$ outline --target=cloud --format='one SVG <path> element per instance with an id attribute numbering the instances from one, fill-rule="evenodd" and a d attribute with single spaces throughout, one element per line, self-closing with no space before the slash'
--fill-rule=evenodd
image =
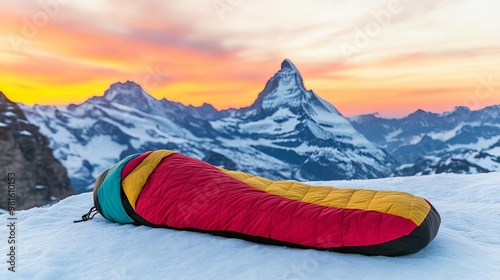
<path id="1" fill-rule="evenodd" d="M 82 100 L 118 80 L 134 80 L 138 82 L 148 80 L 152 68 L 169 75 L 146 88 L 155 96 L 171 98 L 184 103 L 202 104 L 209 101 L 219 108 L 239 106 L 255 97 L 266 81 L 278 68 L 283 58 L 290 58 L 300 69 L 307 85 L 329 101 L 344 108 L 347 115 L 358 111 L 352 107 L 382 111 L 370 104 L 370 98 L 382 99 L 388 90 L 398 98 L 390 98 L 393 109 L 405 104 L 427 105 L 417 95 L 425 96 L 453 86 L 459 97 L 449 101 L 459 103 L 473 90 L 479 78 L 500 72 L 500 22 L 497 15 L 500 2 L 495 0 L 474 1 L 466 0 L 396 0 L 350 1 L 312 0 L 308 1 L 224 0 L 183 1 L 165 0 L 134 1 L 104 0 L 80 1 L 47 0 L 38 2 L 18 1 L 5 1 L 0 12 L 0 82 L 21 101 L 25 88 L 40 89 L 39 100 L 54 100 L 72 88 Z M 500 97 L 493 97 L 483 102 L 500 103 Z M 226 98 L 232 91 L 237 98 Z M 391 104 L 383 104 L 383 108 L 390 110 Z M 18 39 L 18 46 L 12 43 L 12 38 Z"/>

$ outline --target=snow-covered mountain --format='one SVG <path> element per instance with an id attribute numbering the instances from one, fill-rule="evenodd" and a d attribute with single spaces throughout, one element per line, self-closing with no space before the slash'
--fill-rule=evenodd
<path id="1" fill-rule="evenodd" d="M 382 177 L 391 172 L 395 162 L 385 151 L 377 147 L 352 127 L 349 121 L 345 118 L 330 104 L 311 91 L 305 89 L 301 75 L 296 68 L 288 59 L 281 64 L 281 69 L 267 83 L 264 89 L 258 96 L 257 100 L 251 106 L 237 110 L 236 117 L 226 117 L 210 122 L 213 128 L 227 136 L 238 135 L 238 138 L 225 142 L 238 146 L 242 141 L 254 139 L 259 140 L 249 144 L 254 148 L 267 155 L 280 159 L 284 159 L 289 166 L 284 169 L 285 178 L 292 178 L 302 180 L 317 180 L 321 178 L 338 179 L 343 178 L 373 178 Z M 291 176 L 287 174 L 287 170 L 292 170 Z"/>
<path id="2" fill-rule="evenodd" d="M 42 133 L 48 136 L 55 155 L 64 165 L 68 170 L 73 186 L 77 187 L 80 192 L 85 190 L 104 169 L 112 165 L 125 156 L 133 153 L 162 148 L 177 150 L 184 153 L 203 157 L 205 153 L 196 147 L 196 141 L 203 147 L 209 138 L 204 138 L 203 134 L 213 134 L 213 132 L 203 128 L 210 128 L 208 121 L 196 118 L 182 110 L 182 105 L 164 100 L 159 101 L 152 98 L 137 84 L 130 82 L 113 84 L 103 96 L 91 98 L 81 105 L 57 106 L 36 106 L 32 107 L 22 106 L 28 118 L 39 126 Z"/>
<path id="3" fill-rule="evenodd" d="M 375 114 L 358 116 L 350 119 L 353 126 L 362 133 L 370 140 L 376 143 L 383 148 L 402 164 L 395 170 L 394 175 L 423 175 L 439 173 L 480 173 L 500 170 L 500 106 L 496 105 L 472 112 L 468 107 L 457 107 L 453 111 L 440 114 L 431 113 L 419 110 L 404 118 L 398 119 L 387 119 L 379 117 Z"/>
<path id="4" fill-rule="evenodd" d="M 49 137 L 56 156 L 68 168 L 73 184 L 83 191 L 100 172 L 128 154 L 161 148 L 172 149 L 226 168 L 240 170 L 275 179 L 323 180 L 359 178 L 375 178 L 388 176 L 396 164 L 393 158 L 362 135 L 330 104 L 311 91 L 305 89 L 300 73 L 289 60 L 284 60 L 280 69 L 267 83 L 254 104 L 246 108 L 218 111 L 208 104 L 199 107 L 187 106 L 164 99 L 157 100 L 148 94 L 138 85 L 130 81 L 113 84 L 102 96 L 94 97 L 79 105 L 59 106 L 22 106 L 28 118 L 39 126 L 42 132 Z"/>
<path id="5" fill-rule="evenodd" d="M 72 196 L 48 208 L 36 208 L 16 213 L 20 233 L 17 237 L 17 270 L 14 274 L 6 269 L 11 265 L 5 262 L 5 255 L 0 271 L 0 279 L 96 279 L 115 280 L 138 279 L 275 279 L 279 280 L 300 279 L 308 280 L 335 279 L 343 280 L 360 279 L 440 279 L 458 280 L 481 279 L 500 279 L 500 250 L 498 218 L 500 214 L 500 173 L 472 175 L 443 174 L 420 177 L 408 177 L 328 182 L 317 182 L 313 184 L 347 188 L 384 189 L 410 192 L 428 199 L 441 214 L 442 222 L 438 235 L 427 247 L 417 253 L 401 257 L 377 257 L 266 245 L 200 233 L 142 226 L 112 224 L 99 215 L 90 221 L 76 224 L 72 221 L 80 218 L 93 204 L 92 194 L 88 193 Z M 9 227 L 0 226 L 0 236 L 9 237 Z M 7 246 L 2 246 L 2 254 L 8 254 Z"/>

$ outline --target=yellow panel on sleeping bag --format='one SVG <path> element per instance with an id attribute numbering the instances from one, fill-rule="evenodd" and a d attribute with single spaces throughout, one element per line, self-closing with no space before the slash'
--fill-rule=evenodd
<path id="1" fill-rule="evenodd" d="M 176 152 L 168 150 L 159 150 L 150 154 L 131 172 L 126 176 L 122 182 L 122 187 L 131 206 L 135 211 L 136 202 L 139 195 L 151 174 L 155 169 L 161 161 L 164 158 Z"/>
<path id="2" fill-rule="evenodd" d="M 405 192 L 389 191 L 381 191 L 357 189 L 345 188 L 337 188 L 321 186 L 312 186 L 302 183 L 290 181 L 275 181 L 243 172 L 231 171 L 220 168 L 219 169 L 230 176 L 251 186 L 269 193 L 304 202 L 338 208 L 355 209 L 369 211 L 375 211 L 399 216 L 411 220 L 418 226 L 422 223 L 431 209 L 430 205 L 422 198 Z"/>

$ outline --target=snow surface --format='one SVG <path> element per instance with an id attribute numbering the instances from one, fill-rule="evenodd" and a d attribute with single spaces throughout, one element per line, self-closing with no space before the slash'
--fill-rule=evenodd
<path id="1" fill-rule="evenodd" d="M 500 279 L 500 172 L 475 175 L 444 174 L 421 177 L 405 177 L 370 180 L 314 182 L 315 185 L 408 191 L 424 197 L 433 203 L 442 216 L 440 232 L 430 245 L 416 254 L 400 257 L 375 257 L 273 246 L 191 232 L 113 224 L 98 215 L 91 221 L 76 224 L 71 221 L 80 218 L 92 205 L 92 194 L 88 193 L 72 196 L 48 208 L 38 208 L 17 212 L 17 261 L 15 274 L 7 270 L 6 255 L 6 246 L 1 245 L 0 279 L 104 279 L 108 280 L 135 279 Z M 8 237 L 7 226 L 0 226 L 0 236 Z M 1 215 L 0 219 L 6 224 L 7 215 Z"/>
<path id="2" fill-rule="evenodd" d="M 4 112 L 3 115 L 9 117 L 17 117 L 17 114 L 13 113 L 15 112 L 7 111 L 9 112 Z"/>
<path id="3" fill-rule="evenodd" d="M 490 147 L 499 141 L 500 141 L 500 134 L 499 136 L 495 136 L 486 140 L 484 137 L 478 137 L 478 141 L 474 143 L 450 145 L 448 149 L 448 150 L 453 151 L 453 150 L 468 149 L 478 151 L 480 151 L 489 147 Z"/>
<path id="4" fill-rule="evenodd" d="M 30 136 L 32 135 L 29 131 L 24 130 L 20 131 L 20 133 L 21 135 Z"/>
<path id="5" fill-rule="evenodd" d="M 398 130 L 394 130 L 386 135 L 385 134 L 385 138 L 386 142 L 393 142 L 398 140 L 397 136 L 401 134 L 404 131 L 401 129 L 396 129 Z"/>
<path id="6" fill-rule="evenodd" d="M 500 147 L 496 147 L 487 151 L 490 155 L 491 155 L 495 156 L 500 157 Z"/>
<path id="7" fill-rule="evenodd" d="M 465 125 L 472 125 L 481 126 L 480 122 L 476 124 L 466 123 L 460 123 L 454 128 L 450 130 L 444 131 L 432 131 L 427 134 L 430 137 L 434 140 L 437 140 L 445 142 L 451 139 L 456 136 Z"/>
<path id="8" fill-rule="evenodd" d="M 300 122 L 297 116 L 292 113 L 288 108 L 279 108 L 274 114 L 267 118 L 253 122 L 243 123 L 239 125 L 240 132 L 245 133 L 258 133 L 264 131 L 269 131 L 275 133 L 290 133 L 294 131 L 296 127 Z"/>

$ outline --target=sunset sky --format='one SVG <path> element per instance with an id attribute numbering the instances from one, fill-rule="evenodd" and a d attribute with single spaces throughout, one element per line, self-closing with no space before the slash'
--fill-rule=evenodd
<path id="1" fill-rule="evenodd" d="M 289 58 L 301 72 L 306 86 L 338 108 L 346 116 L 377 112 L 386 117 L 404 116 L 420 108 L 428 111 L 443 112 L 462 104 L 476 110 L 500 101 L 500 0 L 377 0 L 363 1 L 303 0 L 192 0 L 186 1 L 164 0 L 139 1 L 99 0 L 72 0 L 11 1 L 0 0 L 0 88 L 11 100 L 28 104 L 59 104 L 80 103 L 94 95 L 101 95 L 113 82 L 132 80 L 142 85 L 144 89 L 156 98 L 163 98 L 197 106 L 207 102 L 219 109 L 248 106 L 254 101 L 268 79 L 278 70 L 283 59 Z"/>

